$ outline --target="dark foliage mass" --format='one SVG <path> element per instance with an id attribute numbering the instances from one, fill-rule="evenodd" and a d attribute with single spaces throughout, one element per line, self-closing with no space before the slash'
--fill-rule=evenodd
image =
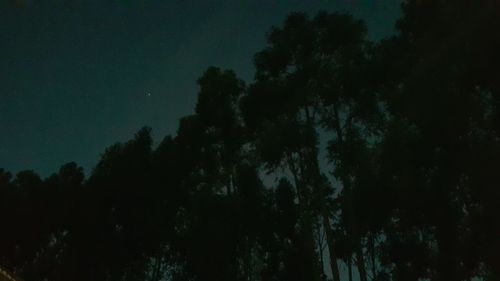
<path id="1" fill-rule="evenodd" d="M 255 79 L 248 85 L 232 71 L 209 67 L 198 81 L 199 93 L 194 114 L 181 119 L 176 135 L 166 137 L 154 147 L 149 128 L 143 128 L 130 141 L 109 146 L 87 179 L 75 163 L 64 164 L 58 172 L 43 180 L 34 171 L 23 171 L 14 176 L 0 169 L 0 265 L 27 280 L 95 281 L 142 280 L 292 281 L 347 280 L 375 281 L 402 280 L 500 280 L 500 118 L 500 2 L 493 0 L 408 0 L 403 5 L 403 18 L 397 23 L 398 33 L 377 43 L 367 40 L 365 24 L 346 14 L 320 13 L 313 17 L 299 13 L 289 14 L 282 26 L 273 28 L 267 35 L 267 46 L 255 56 Z"/>

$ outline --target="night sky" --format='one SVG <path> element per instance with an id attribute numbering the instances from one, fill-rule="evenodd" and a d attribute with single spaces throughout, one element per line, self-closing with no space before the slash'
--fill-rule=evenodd
<path id="1" fill-rule="evenodd" d="M 87 175 L 106 147 L 115 142 L 129 140 L 143 125 L 152 126 L 156 141 L 176 131 L 179 118 L 193 112 L 197 91 L 196 79 L 211 65 L 234 69 L 239 76 L 248 82 L 252 79 L 253 67 L 252 63 L 253 55 L 265 46 L 265 35 L 272 25 L 280 25 L 289 12 L 302 11 L 313 15 L 319 10 L 350 12 L 368 23 L 370 39 L 378 39 L 394 32 L 394 22 L 399 16 L 399 0 L 357 0 L 289 1 L 267 0 L 199 1 L 151 1 L 146 0 L 84 1 L 47 0 L 43 1 L 0 1 L 0 167 L 15 173 L 22 169 L 32 169 L 44 176 L 57 171 L 60 165 L 72 161 L 84 167 Z"/>

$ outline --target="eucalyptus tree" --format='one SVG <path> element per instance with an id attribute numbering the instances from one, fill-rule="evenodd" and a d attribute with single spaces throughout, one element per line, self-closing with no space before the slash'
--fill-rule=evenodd
<path id="1" fill-rule="evenodd" d="M 262 235 L 262 221 L 265 216 L 263 185 L 257 172 L 255 163 L 244 146 L 245 138 L 238 107 L 239 100 L 244 91 L 245 85 L 233 72 L 210 66 L 198 80 L 199 90 L 195 113 L 182 119 L 176 137 L 171 140 L 175 143 L 178 164 L 181 168 L 181 182 L 187 193 L 187 199 L 181 216 L 180 226 L 177 234 L 180 238 L 176 246 L 181 267 L 180 278 L 193 278 L 197 280 L 256 280 L 260 272 L 259 240 Z"/>
<path id="2" fill-rule="evenodd" d="M 376 164 L 377 146 L 383 122 L 378 96 L 372 76 L 374 69 L 371 60 L 373 55 L 372 44 L 366 38 L 366 28 L 363 22 L 355 20 L 349 15 L 334 16 L 323 13 L 316 17 L 319 32 L 318 39 L 320 43 L 318 49 L 318 71 L 313 85 L 321 103 L 320 123 L 332 136 L 327 148 L 330 159 L 334 164 L 332 172 L 335 177 L 342 185 L 339 199 L 341 206 L 341 218 L 349 243 L 349 247 L 356 257 L 356 264 L 361 280 L 367 280 L 367 274 L 364 251 L 363 238 L 367 237 L 369 242 L 367 246 L 371 253 L 372 274 L 376 276 L 374 250 L 374 240 L 379 234 L 381 224 L 384 219 L 384 205 L 380 204 L 383 197 L 383 188 L 376 180 Z"/>
<path id="3" fill-rule="evenodd" d="M 275 28 L 268 34 L 268 46 L 255 57 L 256 74 L 255 81 L 249 88 L 248 93 L 241 105 L 247 128 L 261 159 L 270 171 L 280 168 L 285 168 L 293 178 L 301 211 L 303 227 L 310 228 L 318 216 L 322 218 L 321 223 L 326 231 L 334 280 L 339 280 L 334 233 L 331 222 L 335 213 L 331 203 L 332 186 L 326 181 L 318 164 L 318 144 L 320 127 L 333 131 L 335 135 L 329 149 L 331 158 L 335 163 L 333 172 L 342 185 L 341 198 L 343 219 L 351 218 L 348 223 L 349 236 L 357 242 L 357 264 L 362 280 L 366 280 L 366 276 L 363 253 L 360 243 L 361 231 L 357 225 L 351 179 L 354 175 L 356 162 L 366 156 L 353 155 L 356 149 L 350 145 L 358 144 L 363 148 L 363 141 L 368 134 L 360 134 L 368 129 L 368 123 L 375 123 L 377 104 L 375 94 L 368 89 L 370 81 L 365 79 L 368 69 L 368 50 L 370 45 L 365 38 L 366 29 L 363 23 L 355 20 L 350 15 L 321 13 L 312 19 L 303 14 L 296 13 L 288 16 L 282 28 Z M 318 196 L 322 199 L 312 199 Z"/>
<path id="4" fill-rule="evenodd" d="M 299 204 L 300 214 L 298 231 L 304 233 L 305 237 L 304 244 L 309 246 L 310 255 L 316 256 L 313 238 L 313 227 L 316 218 L 313 214 L 310 197 L 313 192 L 313 181 L 319 170 L 317 163 L 317 134 L 314 128 L 314 95 L 307 90 L 308 67 L 302 62 L 307 62 L 312 57 L 314 29 L 309 19 L 304 14 L 292 14 L 286 20 L 283 28 L 274 28 L 268 36 L 268 47 L 255 56 L 256 73 L 254 82 L 249 88 L 248 93 L 242 101 L 241 107 L 248 133 L 256 150 L 259 160 L 263 162 L 267 171 L 274 171 L 280 168 L 284 168 L 290 173 L 294 183 Z M 311 268 L 309 280 L 318 280 L 320 276 L 319 258 L 309 259 L 310 263 L 302 266 Z"/>

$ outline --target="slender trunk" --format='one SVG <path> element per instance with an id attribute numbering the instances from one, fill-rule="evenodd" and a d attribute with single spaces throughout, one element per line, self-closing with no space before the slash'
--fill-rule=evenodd
<path id="1" fill-rule="evenodd" d="M 319 236 L 321 236 L 321 229 L 318 229 L 318 245 L 320 262 L 322 270 L 322 280 L 326 280 L 325 276 L 326 276 L 324 269 L 324 254 L 323 239 Z"/>
<path id="2" fill-rule="evenodd" d="M 298 173 L 298 169 L 293 162 L 292 156 L 290 153 L 287 157 L 288 167 L 290 171 L 292 174 L 294 180 L 299 206 L 299 208 L 303 208 L 305 203 L 304 201 L 303 194 L 302 185 L 299 179 Z"/>
<path id="3" fill-rule="evenodd" d="M 348 280 L 351 281 L 353 280 L 352 267 L 352 256 L 350 256 L 350 258 L 349 256 L 347 260 L 348 270 Z"/>
<path id="4" fill-rule="evenodd" d="M 301 176 L 299 176 L 299 169 L 293 162 L 291 155 L 288 155 L 288 165 L 294 179 L 295 185 L 297 192 L 298 203 L 299 207 L 299 211 L 302 216 L 302 221 L 301 223 L 304 229 L 306 236 L 305 240 L 306 245 L 310 245 L 308 250 L 314 258 L 313 260 L 316 261 L 315 268 L 315 276 L 310 278 L 314 278 L 314 280 L 320 280 L 320 274 L 318 266 L 319 259 L 316 252 L 315 247 L 315 242 L 313 236 L 314 232 L 313 225 L 311 220 L 312 218 L 308 208 L 309 202 L 305 190 Z"/>
<path id="5" fill-rule="evenodd" d="M 323 214 L 323 222 L 325 230 L 330 259 L 330 266 L 331 268 L 333 281 L 340 281 L 340 277 L 338 268 L 337 259 L 337 255 L 335 250 L 334 239 L 333 231 L 331 227 L 329 219 L 327 215 Z"/>
<path id="6" fill-rule="evenodd" d="M 152 281 L 157 281 L 159 279 L 159 275 L 161 264 L 161 257 L 157 257 L 155 260 L 155 264 L 152 277 Z"/>
<path id="7" fill-rule="evenodd" d="M 352 190 L 349 183 L 348 179 L 344 179 L 344 187 L 346 190 L 345 197 L 346 195 L 347 204 L 346 208 L 350 214 L 350 219 L 348 223 L 351 238 L 351 245 L 353 245 L 356 257 L 356 264 L 360 277 L 360 281 L 367 281 L 367 274 L 362 245 L 361 244 L 361 236 L 359 230 L 356 213 L 354 206 Z"/>
<path id="8" fill-rule="evenodd" d="M 153 272 L 152 281 L 156 281 L 160 280 L 161 267 L 164 257 L 164 253 L 163 244 L 161 244 L 159 252 L 155 260 L 155 264 Z"/>
<path id="9" fill-rule="evenodd" d="M 364 258 L 363 251 L 361 245 L 357 245 L 356 250 L 356 263 L 360 277 L 360 281 L 367 281 L 367 275 Z"/>
<path id="10" fill-rule="evenodd" d="M 376 267 L 375 250 L 375 242 L 374 233 L 371 233 L 369 240 L 370 246 L 369 244 L 370 249 L 371 265 L 372 269 L 373 279 L 375 279 L 377 275 Z"/>

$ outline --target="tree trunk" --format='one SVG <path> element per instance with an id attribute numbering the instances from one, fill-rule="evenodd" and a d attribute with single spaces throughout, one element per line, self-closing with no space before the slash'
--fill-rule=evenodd
<path id="1" fill-rule="evenodd" d="M 348 269 L 348 279 L 349 281 L 353 281 L 352 268 L 352 256 L 350 256 L 347 261 Z"/>
<path id="2" fill-rule="evenodd" d="M 163 259 L 163 253 L 161 249 L 161 252 L 160 252 L 155 260 L 155 264 L 153 272 L 152 281 L 158 281 L 160 278 L 161 266 Z"/>
<path id="3" fill-rule="evenodd" d="M 371 233 L 369 240 L 370 246 L 369 244 L 370 249 L 371 263 L 373 278 L 375 279 L 377 275 L 376 267 L 375 250 L 375 242 L 374 233 Z"/>
<path id="4" fill-rule="evenodd" d="M 361 245 L 358 244 L 357 246 L 356 253 L 356 266 L 357 266 L 360 277 L 360 281 L 367 281 L 367 275 L 364 258 L 363 251 Z"/>
<path id="5" fill-rule="evenodd" d="M 323 218 L 323 222 L 325 230 L 330 259 L 330 266 L 331 268 L 333 281 L 340 281 L 340 277 L 338 268 L 337 259 L 337 255 L 335 250 L 334 239 L 333 231 L 331 228 L 330 222 L 328 217 L 324 213 Z"/>

